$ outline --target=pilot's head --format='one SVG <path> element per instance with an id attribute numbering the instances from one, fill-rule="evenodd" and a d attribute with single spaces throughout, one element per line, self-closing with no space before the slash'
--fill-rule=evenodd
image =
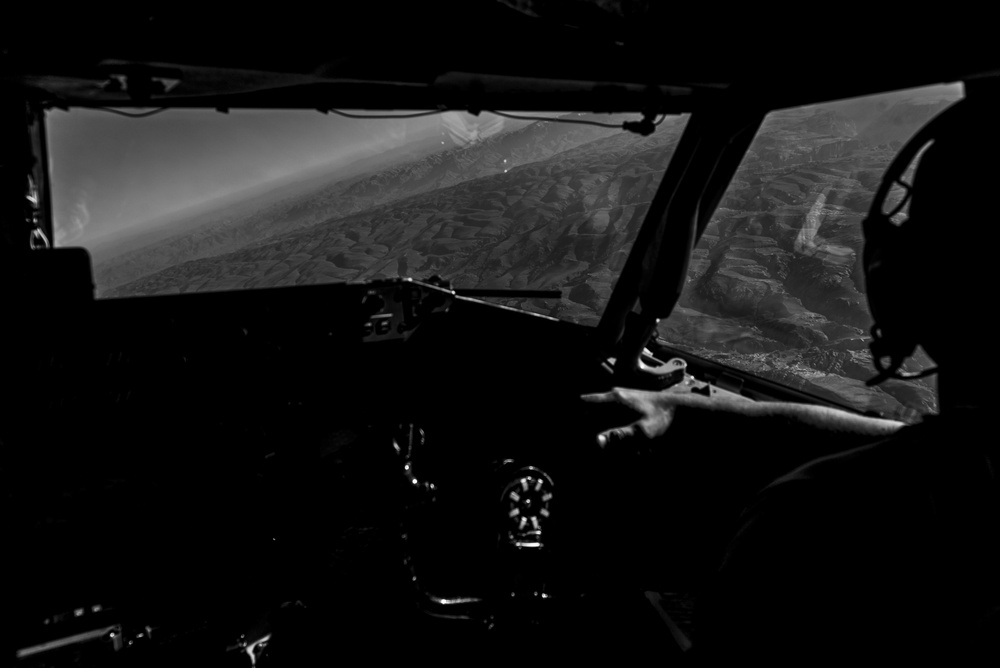
<path id="1" fill-rule="evenodd" d="M 919 344 L 947 374 L 977 383 L 991 363 L 994 333 L 990 325 L 996 299 L 996 272 L 1000 270 L 1000 254 L 994 240 L 999 210 L 993 198 L 1000 193 L 1000 137 L 996 98 L 987 93 L 976 97 L 970 89 L 967 99 L 952 106 L 914 137 L 887 172 L 884 183 L 865 224 L 865 271 L 869 303 L 875 323 L 872 356 L 883 359 L 886 371 L 894 371 Z M 909 216 L 899 225 L 893 223 L 880 203 L 892 180 L 903 173 L 919 154 L 909 200 Z"/>

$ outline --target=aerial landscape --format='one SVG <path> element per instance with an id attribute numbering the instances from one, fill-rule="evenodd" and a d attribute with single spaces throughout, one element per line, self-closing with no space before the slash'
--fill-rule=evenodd
<path id="1" fill-rule="evenodd" d="M 455 288 L 560 289 L 562 299 L 500 299 L 501 303 L 587 325 L 597 324 L 687 119 L 668 116 L 649 138 L 603 127 L 545 121 L 513 124 L 458 143 L 431 137 L 327 172 L 319 171 L 201 209 L 151 234 L 128 237 L 94 251 L 98 297 L 113 298 L 402 277 L 447 279 Z M 870 321 L 861 270 L 862 223 L 882 174 L 900 147 L 917 129 L 961 95 L 955 88 L 934 88 L 782 111 L 769 115 L 694 252 L 682 298 L 672 316 L 659 324 L 659 337 L 669 345 L 856 408 L 905 419 L 936 409 L 931 381 L 891 381 L 872 389 L 863 382 L 874 374 L 868 346 Z M 919 355 L 908 368 L 929 362 Z"/>

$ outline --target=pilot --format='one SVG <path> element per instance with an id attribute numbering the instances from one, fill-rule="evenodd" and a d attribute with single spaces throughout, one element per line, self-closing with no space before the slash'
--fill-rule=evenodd
<path id="1" fill-rule="evenodd" d="M 967 98 L 942 113 L 905 147 L 887 174 L 900 174 L 922 146 L 910 196 L 908 219 L 894 226 L 877 197 L 865 225 L 864 265 L 869 303 L 874 319 L 873 358 L 889 360 L 875 380 L 899 376 L 898 368 L 918 344 L 937 363 L 940 412 L 912 426 L 824 407 L 671 391 L 651 392 L 622 388 L 583 397 L 586 401 L 622 403 L 638 412 L 638 421 L 599 434 L 598 444 L 607 448 L 669 447 L 669 439 L 658 439 L 673 425 L 726 413 L 757 433 L 835 436 L 840 450 L 786 473 L 749 500 L 709 587 L 697 604 L 695 652 L 713 666 L 762 660 L 807 665 L 832 661 L 908 661 L 973 662 L 984 652 L 1000 656 L 1000 516 L 996 483 L 997 441 L 990 428 L 998 391 L 992 375 L 991 319 L 997 215 L 990 198 L 1000 180 L 1000 134 L 995 130 L 1000 106 L 992 89 L 966 85 Z"/>

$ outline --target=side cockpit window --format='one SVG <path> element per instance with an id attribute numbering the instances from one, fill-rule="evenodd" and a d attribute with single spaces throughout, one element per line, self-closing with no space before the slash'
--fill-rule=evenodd
<path id="1" fill-rule="evenodd" d="M 863 281 L 861 225 L 884 173 L 901 147 L 927 122 L 963 96 L 962 85 L 942 85 L 776 111 L 768 115 L 693 254 L 684 291 L 671 317 L 659 324 L 659 336 L 672 346 L 857 409 L 908 420 L 938 410 L 931 378 L 915 382 L 888 381 L 875 388 L 864 385 L 875 373 L 868 345 L 872 323 Z M 905 366 L 913 372 L 932 364 L 921 350 Z"/>

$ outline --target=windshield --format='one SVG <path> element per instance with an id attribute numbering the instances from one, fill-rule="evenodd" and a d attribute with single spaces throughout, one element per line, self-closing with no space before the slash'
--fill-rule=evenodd
<path id="1" fill-rule="evenodd" d="M 619 129 L 635 115 L 546 114 L 547 121 L 453 112 L 409 118 L 348 118 L 309 111 L 250 111 L 170 110 L 141 120 L 88 110 L 50 113 L 49 126 L 56 245 L 85 245 L 94 256 L 98 298 L 110 298 L 406 277 L 445 279 L 458 289 L 559 290 L 562 298 L 498 297 L 499 303 L 588 325 L 597 325 L 688 117 L 665 117 L 650 138 Z M 660 323 L 658 336 L 669 345 L 843 405 L 909 421 L 937 410 L 932 378 L 915 382 L 887 381 L 874 389 L 864 384 L 875 373 L 868 347 L 871 324 L 860 261 L 863 240 L 860 226 L 883 173 L 900 147 L 927 121 L 963 95 L 961 85 L 923 88 L 783 110 L 769 114 L 695 249 L 683 294 L 671 317 Z M 928 367 L 931 361 L 920 350 L 905 370 Z"/>
<path id="2" fill-rule="evenodd" d="M 938 410 L 932 380 L 887 381 L 874 388 L 864 385 L 875 374 L 869 347 L 872 322 L 865 293 L 861 255 L 863 240 L 861 226 L 884 172 L 900 148 L 918 129 L 964 94 L 961 85 L 922 88 L 778 111 L 768 115 L 693 253 L 684 291 L 670 318 L 660 323 L 658 334 L 667 344 L 858 410 L 909 421 Z M 921 350 L 903 368 L 913 372 L 932 365 Z"/>
<path id="3" fill-rule="evenodd" d="M 684 116 L 664 117 L 650 138 L 623 131 L 620 124 L 638 115 L 545 114 L 550 120 L 531 120 L 487 113 L 477 116 L 456 112 L 405 118 L 351 118 L 308 111 L 250 111 L 170 110 L 145 118 L 126 118 L 90 109 L 48 115 L 56 244 L 86 246 L 93 254 L 99 299 L 405 277 L 427 279 L 438 275 L 456 288 L 560 290 L 562 299 L 499 298 L 500 303 L 589 325 L 597 324 L 685 123 Z"/>

